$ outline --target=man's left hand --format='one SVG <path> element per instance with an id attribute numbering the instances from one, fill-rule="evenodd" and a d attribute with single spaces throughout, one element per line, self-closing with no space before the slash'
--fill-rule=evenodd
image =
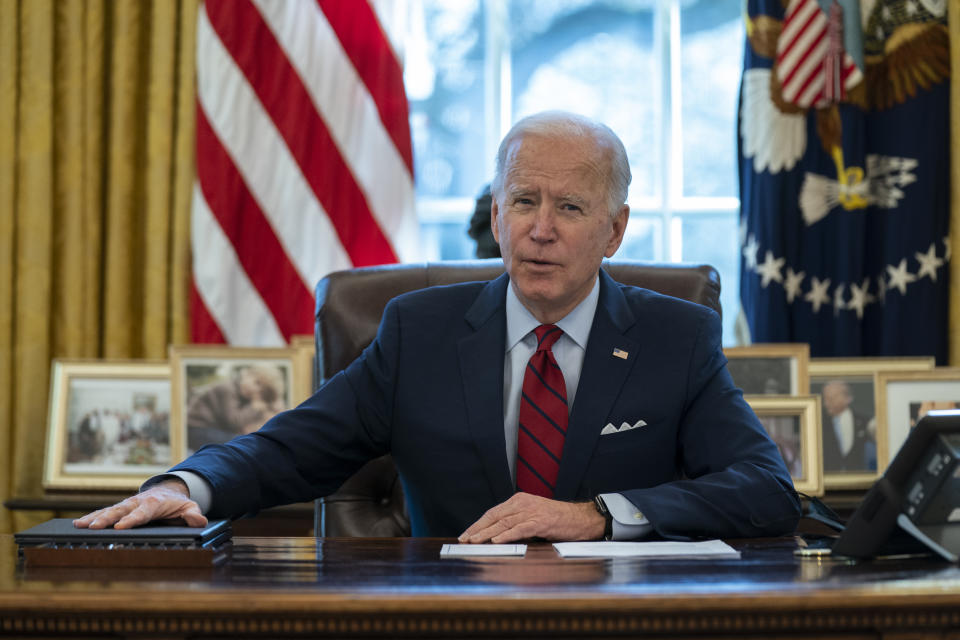
<path id="1" fill-rule="evenodd" d="M 511 498 L 487 511 L 482 517 L 458 537 L 460 543 L 508 543 L 526 539 L 539 538 L 564 541 L 593 540 L 601 539 L 604 534 L 605 518 L 597 512 L 593 502 L 573 503 L 553 500 L 525 493 L 516 493 Z"/>

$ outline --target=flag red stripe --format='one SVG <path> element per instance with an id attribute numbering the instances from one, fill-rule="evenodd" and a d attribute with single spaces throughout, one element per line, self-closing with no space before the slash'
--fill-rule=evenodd
<path id="1" fill-rule="evenodd" d="M 797 79 L 798 87 L 791 87 L 789 93 L 795 97 L 794 99 L 799 99 L 813 82 L 824 80 L 822 76 L 823 72 L 822 63 L 818 63 L 810 68 L 807 76 L 800 81 L 802 79 Z M 823 94 L 823 90 L 821 88 L 809 103 L 814 104 Z"/>
<path id="2" fill-rule="evenodd" d="M 852 73 L 857 69 L 856 64 L 849 59 L 845 59 L 845 65 L 842 70 L 841 78 L 844 85 Z"/>
<path id="3" fill-rule="evenodd" d="M 244 270 L 273 316 L 281 332 L 287 339 L 296 334 L 312 333 L 313 317 L 313 296 L 290 261 L 263 212 L 249 191 L 242 177 L 211 127 L 202 109 L 197 105 L 197 176 L 206 202 L 233 247 Z"/>
<path id="4" fill-rule="evenodd" d="M 778 59 L 782 59 L 788 52 L 796 46 L 798 42 L 806 33 L 806 31 L 815 20 L 823 14 L 818 7 L 816 10 L 812 11 L 810 15 L 787 45 L 784 47 L 783 51 L 778 57 Z M 786 18 L 785 22 L 791 20 L 792 14 Z M 798 5 L 797 11 L 799 11 L 801 5 Z"/>
<path id="5" fill-rule="evenodd" d="M 375 102 L 382 121 L 412 176 L 413 166 L 407 101 L 403 84 L 402 68 L 371 6 L 366 2 L 345 2 L 341 0 L 317 0 L 318 5 L 336 34 L 358 74 Z"/>
<path id="6" fill-rule="evenodd" d="M 208 0 L 205 5 L 212 26 L 244 74 L 280 133 L 331 221 L 354 266 L 363 266 L 397 262 L 397 256 L 372 214 L 364 196 L 315 107 L 300 78 L 256 8 L 248 1 Z"/>
<path id="7" fill-rule="evenodd" d="M 782 82 L 782 86 L 786 87 L 794 81 L 794 77 L 799 71 L 815 49 L 818 47 L 826 36 L 826 30 L 825 28 L 818 33 L 816 38 L 802 55 L 796 62 Z M 814 65 L 811 69 L 815 70 L 819 69 L 818 65 Z M 805 84 L 809 82 L 809 76 L 808 76 Z"/>
<path id="8" fill-rule="evenodd" d="M 195 343 L 216 344 L 223 344 L 227 342 L 221 330 L 212 315 L 211 315 L 197 289 L 195 281 L 191 279 L 189 297 L 189 303 L 191 322 L 191 342 Z"/>

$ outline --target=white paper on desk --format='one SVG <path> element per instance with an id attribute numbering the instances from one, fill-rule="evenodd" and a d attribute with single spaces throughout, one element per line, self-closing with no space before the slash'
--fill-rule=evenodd
<path id="1" fill-rule="evenodd" d="M 524 556 L 528 545 L 522 544 L 444 544 L 441 549 L 440 557 L 470 557 L 493 556 Z"/>
<path id="2" fill-rule="evenodd" d="M 737 559 L 741 553 L 720 540 L 709 540 L 694 542 L 660 541 L 648 542 L 629 542 L 615 541 L 554 543 L 554 548 L 563 557 L 645 557 L 649 558 L 664 557 L 719 558 L 728 557 Z"/>

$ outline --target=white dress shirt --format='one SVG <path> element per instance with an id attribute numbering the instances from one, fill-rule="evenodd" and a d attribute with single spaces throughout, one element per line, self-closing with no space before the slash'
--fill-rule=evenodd
<path id="1" fill-rule="evenodd" d="M 536 352 L 537 342 L 534 330 L 541 324 L 517 297 L 511 284 L 506 290 L 506 339 L 504 365 L 504 424 L 507 460 L 512 480 L 516 486 L 516 468 L 520 402 L 524 374 L 529 359 Z M 563 331 L 563 335 L 553 344 L 552 351 L 564 377 L 568 410 L 573 407 L 582 369 L 585 353 L 599 298 L 599 276 L 590 293 L 569 313 L 555 324 Z M 630 501 L 618 492 L 601 495 L 613 518 L 613 540 L 627 540 L 641 537 L 652 531 L 652 525 Z"/>
<path id="2" fill-rule="evenodd" d="M 840 451 L 843 456 L 847 456 L 850 452 L 853 446 L 854 436 L 854 421 L 852 409 L 848 408 L 839 414 L 832 417 L 833 428 L 839 444 Z"/>

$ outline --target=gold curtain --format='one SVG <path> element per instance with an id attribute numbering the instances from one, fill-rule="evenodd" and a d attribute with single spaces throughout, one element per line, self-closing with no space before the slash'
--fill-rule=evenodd
<path id="1" fill-rule="evenodd" d="M 41 497 L 50 366 L 52 358 L 166 358 L 167 344 L 188 340 L 189 207 L 193 177 L 195 28 L 198 0 L 0 0 L 0 499 Z M 52 517 L 52 512 L 2 510 L 0 514 L 0 534 Z"/>

